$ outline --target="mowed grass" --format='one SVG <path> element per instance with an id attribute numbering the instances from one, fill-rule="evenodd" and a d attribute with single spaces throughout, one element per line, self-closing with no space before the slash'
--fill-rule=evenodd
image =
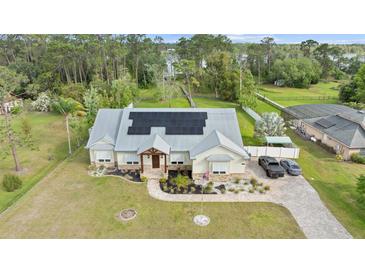
<path id="1" fill-rule="evenodd" d="M 179 203 L 159 201 L 149 196 L 147 192 L 146 184 L 136 185 L 114 177 L 94 178 L 87 175 L 88 153 L 82 150 L 59 168 L 49 177 L 35 186 L 32 190 L 11 208 L 0 216 L 0 238 L 305 238 L 289 211 L 281 206 L 270 203 Z M 132 208 L 137 209 L 138 215 L 134 220 L 124 223 L 116 218 L 121 209 Z M 210 217 L 211 223 L 206 227 L 200 227 L 195 225 L 192 220 L 196 214 L 204 214 Z"/>
<path id="2" fill-rule="evenodd" d="M 311 184 L 315 188 L 326 205 L 336 217 L 355 238 L 365 238 L 365 209 L 359 207 L 356 201 L 357 197 L 356 186 L 356 178 L 361 174 L 365 174 L 365 170 L 364 165 L 357 164 L 350 162 L 339 162 L 335 159 L 335 155 L 328 152 L 323 148 L 312 142 L 303 140 L 293 132 L 289 130 L 288 134 L 296 145 L 300 146 L 300 157 L 297 162 L 302 166 L 304 176 Z"/>
<path id="3" fill-rule="evenodd" d="M 142 99 L 141 101 L 135 104 L 135 107 L 140 108 L 169 108 L 170 106 L 170 105 L 169 101 L 156 101 L 152 99 Z M 171 108 L 186 108 L 190 107 L 189 103 L 187 99 L 183 97 L 176 97 L 178 98 L 174 98 L 171 100 Z"/>
<path id="4" fill-rule="evenodd" d="M 232 102 L 220 100 L 212 98 L 192 98 L 197 105 L 197 107 L 206 108 L 235 108 L 236 110 L 237 116 L 244 145 L 254 145 L 259 144 L 257 138 L 254 138 L 254 129 L 255 123 L 253 119 L 245 112 L 240 108 L 238 104 Z"/>
<path id="5" fill-rule="evenodd" d="M 3 188 L 2 184 L 0 186 L 0 212 L 4 210 L 21 196 L 43 177 L 62 160 L 67 157 L 67 143 L 66 132 L 63 117 L 59 115 L 50 113 L 39 113 L 34 112 L 30 113 L 25 113 L 21 115 L 30 121 L 32 128 L 32 132 L 36 148 L 36 150 L 31 150 L 25 147 L 17 147 L 18 156 L 22 167 L 25 170 L 19 174 L 19 175 L 23 181 L 23 187 L 13 192 L 6 192 Z M 6 156 L 6 158 L 0 160 L 0 177 L 1 183 L 4 173 L 15 173 L 13 157 L 10 154 Z M 13 117 L 13 124 L 14 130 L 19 131 L 20 123 L 20 117 Z M 6 147 L 0 147 L 2 150 L 9 149 Z"/>
<path id="6" fill-rule="evenodd" d="M 294 88 L 286 87 L 279 87 L 272 85 L 262 85 L 263 90 L 260 90 L 260 93 L 264 95 L 278 103 L 284 106 L 289 106 L 305 104 L 337 103 L 339 101 L 336 99 L 328 99 L 324 100 L 314 99 L 316 97 L 325 96 L 336 97 L 337 99 L 338 93 L 338 89 L 340 84 L 336 82 L 321 82 L 314 85 L 307 89 Z"/>

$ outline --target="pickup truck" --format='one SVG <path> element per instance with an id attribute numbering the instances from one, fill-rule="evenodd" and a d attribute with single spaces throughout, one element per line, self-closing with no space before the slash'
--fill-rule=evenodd
<path id="1" fill-rule="evenodd" d="M 266 175 L 269 177 L 274 178 L 283 177 L 285 173 L 285 171 L 284 169 L 275 158 L 266 156 L 260 156 L 258 160 L 258 164 L 266 171 Z"/>

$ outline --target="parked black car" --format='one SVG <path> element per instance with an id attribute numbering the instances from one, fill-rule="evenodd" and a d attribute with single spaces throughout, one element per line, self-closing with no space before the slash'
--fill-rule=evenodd
<path id="1" fill-rule="evenodd" d="M 260 156 L 258 162 L 261 167 L 266 171 L 266 175 L 269 177 L 274 178 L 283 177 L 285 173 L 285 170 L 280 166 L 278 161 L 275 158 L 266 156 Z"/>
<path id="2" fill-rule="evenodd" d="M 285 169 L 288 174 L 295 176 L 301 175 L 301 169 L 299 165 L 294 161 L 289 159 L 283 159 L 281 160 L 280 161 L 280 165 Z"/>

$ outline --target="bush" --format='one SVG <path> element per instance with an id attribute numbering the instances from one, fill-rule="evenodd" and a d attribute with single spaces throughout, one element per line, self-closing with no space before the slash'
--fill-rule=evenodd
<path id="1" fill-rule="evenodd" d="M 270 186 L 269 185 L 265 185 L 264 188 L 265 191 L 269 191 L 270 190 Z"/>
<path id="2" fill-rule="evenodd" d="M 344 159 L 342 155 L 340 154 L 336 154 L 336 160 L 339 161 L 343 161 Z"/>
<path id="3" fill-rule="evenodd" d="M 10 174 L 5 174 L 3 178 L 3 185 L 4 189 L 8 192 L 12 192 L 18 189 L 22 186 L 22 181 L 18 176 Z"/>
<path id="4" fill-rule="evenodd" d="M 363 156 L 358 153 L 354 153 L 352 154 L 351 155 L 351 159 L 353 162 L 361 164 L 365 164 L 365 156 Z"/>
<path id="5" fill-rule="evenodd" d="M 255 187 L 256 186 L 258 182 L 256 178 L 251 178 L 250 181 L 251 185 Z"/>
<path id="6" fill-rule="evenodd" d="M 259 191 L 260 195 L 261 194 L 265 193 L 264 189 L 262 188 L 260 188 Z"/>
<path id="7" fill-rule="evenodd" d="M 233 193 L 238 194 L 239 192 L 239 190 L 237 189 L 233 191 L 235 192 Z"/>
<path id="8" fill-rule="evenodd" d="M 240 178 L 236 178 L 234 182 L 235 184 L 239 184 L 240 182 Z"/>
<path id="9" fill-rule="evenodd" d="M 190 182 L 189 183 L 189 178 L 188 176 L 184 176 L 180 174 L 178 174 L 177 177 L 173 178 L 171 181 L 176 184 L 179 189 L 182 188 L 184 189 L 187 188 Z"/>
<path id="10" fill-rule="evenodd" d="M 160 178 L 159 182 L 162 184 L 165 184 L 167 181 L 167 179 L 165 178 Z"/>
<path id="11" fill-rule="evenodd" d="M 14 106 L 11 110 L 11 114 L 15 115 L 20 113 L 22 110 L 21 106 L 19 105 Z"/>
<path id="12" fill-rule="evenodd" d="M 249 193 L 254 193 L 254 188 L 250 188 L 249 191 Z"/>
<path id="13" fill-rule="evenodd" d="M 51 104 L 51 100 L 49 96 L 45 93 L 40 93 L 36 101 L 32 102 L 31 105 L 34 110 L 42 112 L 48 112 L 50 109 Z"/>
<path id="14" fill-rule="evenodd" d="M 233 188 L 229 188 L 228 191 L 233 192 L 236 190 Z"/>
<path id="15" fill-rule="evenodd" d="M 141 181 L 143 182 L 147 182 L 148 178 L 144 176 L 141 176 Z"/>

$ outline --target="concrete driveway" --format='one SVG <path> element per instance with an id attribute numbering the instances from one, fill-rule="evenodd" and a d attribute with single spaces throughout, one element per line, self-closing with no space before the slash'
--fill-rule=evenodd
<path id="1" fill-rule="evenodd" d="M 318 239 L 347 239 L 352 237 L 342 225 L 337 220 L 322 202 L 318 194 L 309 183 L 305 180 L 303 176 L 293 176 L 285 175 L 285 177 L 276 179 L 271 179 L 267 177 L 264 171 L 257 163 L 257 161 L 252 160 L 247 164 L 246 171 L 248 177 L 256 177 L 260 181 L 270 186 L 270 191 L 264 194 L 243 192 L 238 194 L 228 193 L 223 195 L 195 194 L 169 194 L 162 191 L 159 186 L 158 180 L 149 180 L 147 184 L 149 194 L 153 197 L 160 200 L 175 202 L 272 202 L 286 207 L 291 213 L 307 238 Z"/>
<path id="2" fill-rule="evenodd" d="M 334 239 L 353 238 L 342 225 L 337 220 L 327 208 L 321 200 L 318 194 L 309 183 L 305 180 L 303 176 L 290 176 L 286 174 L 285 177 L 277 179 L 271 179 L 267 177 L 264 171 L 257 163 L 257 161 L 249 161 L 247 168 L 247 172 L 258 178 L 262 181 L 270 185 L 271 189 L 268 194 L 271 201 L 283 205 L 290 211 L 305 234 L 308 238 L 325 239 Z"/>

